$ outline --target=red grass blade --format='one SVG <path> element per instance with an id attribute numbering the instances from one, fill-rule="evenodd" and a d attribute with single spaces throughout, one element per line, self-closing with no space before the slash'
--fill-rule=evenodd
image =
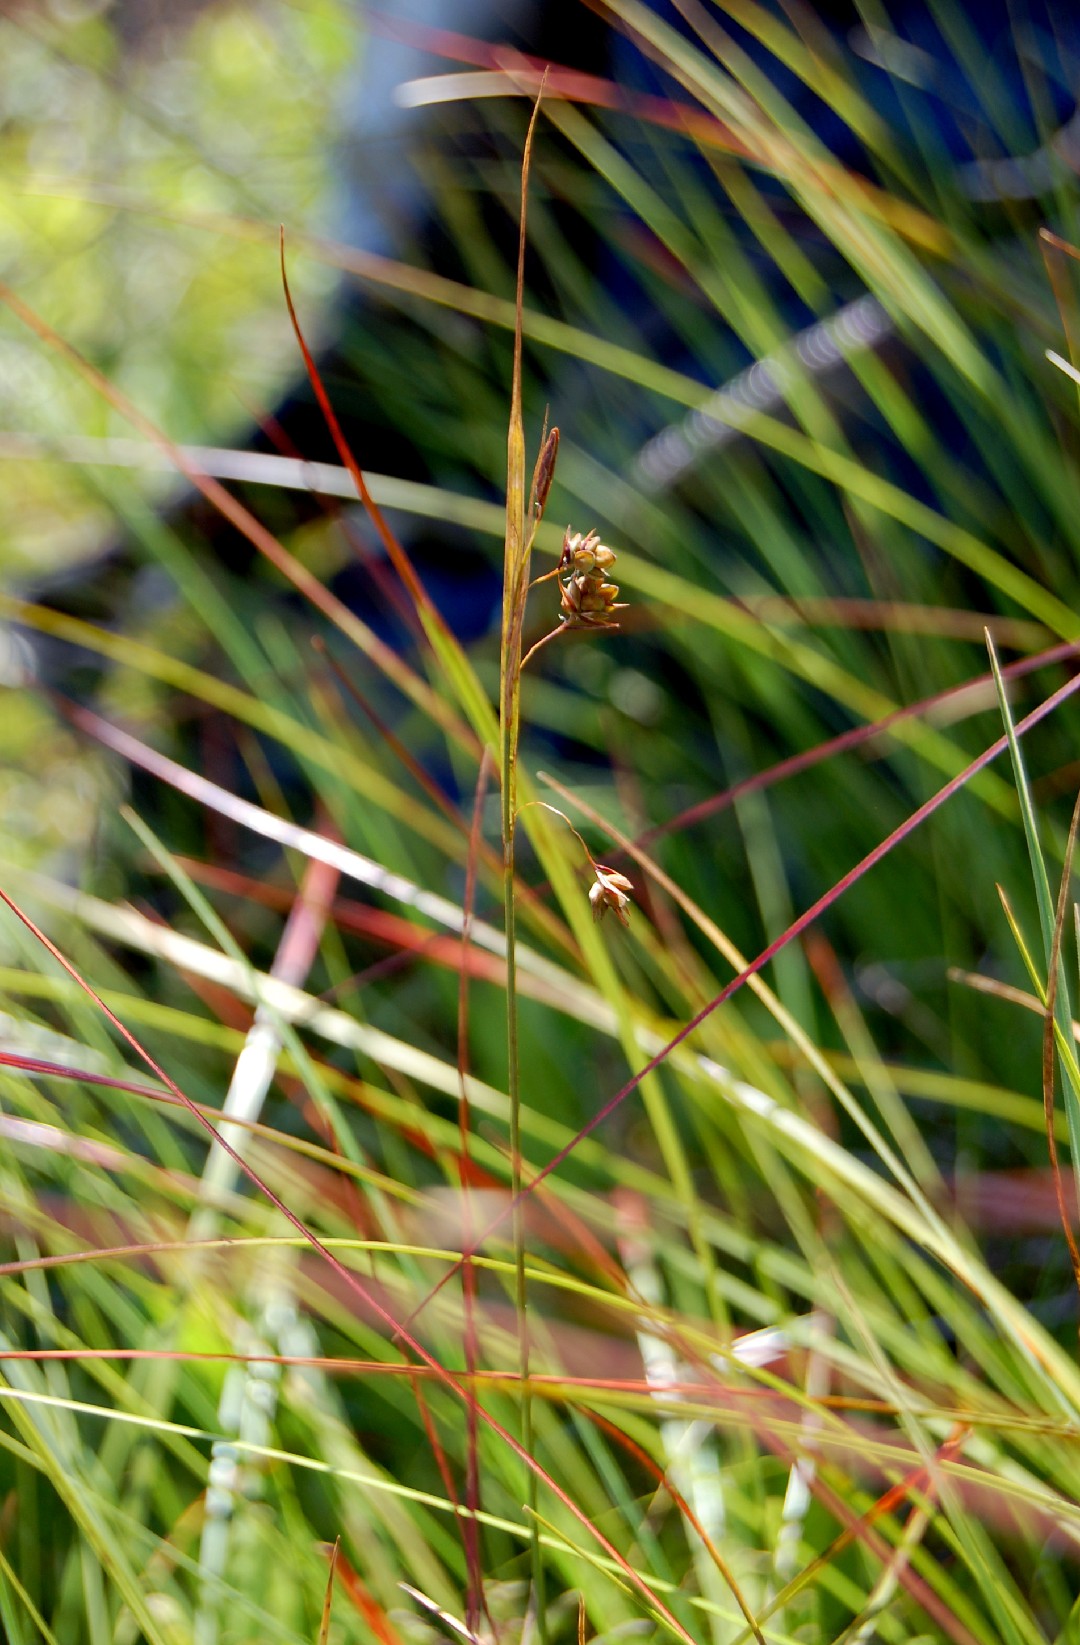
<path id="1" fill-rule="evenodd" d="M 861 725 L 740 781 L 720 793 L 700 802 L 642 834 L 635 843 L 645 846 L 666 835 L 692 826 L 728 808 L 738 799 L 805 771 L 826 760 L 885 734 L 895 725 L 946 703 L 960 695 L 993 684 L 993 675 L 988 672 L 935 695 L 901 707 L 877 721 Z M 1004 678 L 1018 678 L 1045 666 L 1075 658 L 1080 652 L 1080 644 L 1066 641 L 1033 656 L 1018 659 L 1001 670 Z"/>
<path id="2" fill-rule="evenodd" d="M 477 749 L 477 739 L 439 695 L 430 689 L 390 646 L 380 639 L 305 567 L 220 482 L 200 470 L 189 455 L 142 413 L 133 402 L 52 328 L 4 282 L 0 281 L 0 300 L 52 350 L 63 357 L 116 410 L 158 448 L 201 495 L 224 517 L 318 610 L 369 657 L 409 700 L 414 702 L 460 746 Z"/>
<path id="3" fill-rule="evenodd" d="M 212 1139 L 307 1243 L 316 1251 L 342 1282 L 444 1385 L 468 1407 L 474 1406 L 479 1419 L 506 1445 L 592 1536 L 655 1613 L 687 1645 L 696 1645 L 691 1636 L 650 1587 L 645 1579 L 604 1535 L 572 1498 L 512 1435 L 477 1402 L 475 1395 L 416 1339 L 407 1333 L 363 1282 L 337 1258 L 313 1230 L 293 1212 L 156 1061 L 61 951 L 1 887 L 0 900 L 96 1005 L 129 1046 L 209 1134 Z"/>
<path id="4" fill-rule="evenodd" d="M 423 586 L 405 551 L 369 492 L 363 473 L 345 437 L 299 323 L 288 282 L 285 259 L 285 231 L 282 225 L 279 236 L 281 272 L 284 295 L 292 325 L 316 399 L 342 462 L 352 477 L 363 505 L 376 529 L 390 559 L 419 612 L 445 633 L 449 631 Z"/>
<path id="5" fill-rule="evenodd" d="M 896 847 L 980 771 L 1001 755 L 1009 745 L 1004 734 L 925 802 L 795 920 L 713 998 L 591 1117 L 583 1128 L 536 1175 L 518 1198 L 524 1198 L 534 1187 L 560 1167 L 581 1142 L 593 1133 L 637 1088 L 639 1084 L 721 1006 Z M 1080 689 L 1080 674 L 1061 686 L 1015 726 L 1016 736 L 1025 734 Z M 516 1205 L 514 1196 L 482 1233 L 474 1251 L 498 1229 Z M 414 1318 L 456 1271 L 455 1264 L 409 1316 Z"/>
<path id="6" fill-rule="evenodd" d="M 342 1590 L 349 1598 L 380 1645 L 403 1645 L 401 1635 L 387 1613 L 373 1597 L 344 1554 L 337 1550 L 337 1576 Z"/>

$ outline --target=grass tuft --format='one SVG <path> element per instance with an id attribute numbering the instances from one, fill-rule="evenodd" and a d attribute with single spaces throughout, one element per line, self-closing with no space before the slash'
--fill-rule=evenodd
<path id="1" fill-rule="evenodd" d="M 9 711 L 0 730 L 0 1632 L 15 1645 L 84 1638 L 91 1645 L 582 1644 L 634 1635 L 719 1645 L 1066 1642 L 1076 1627 L 1080 1088 L 1074 1005 L 1078 573 L 1076 179 L 1060 162 L 1050 36 L 1006 43 L 984 74 L 969 18 L 938 12 L 941 61 L 982 122 L 971 154 L 951 153 L 920 90 L 807 16 L 733 0 L 722 9 L 610 0 L 625 66 L 609 78 L 427 31 L 454 71 L 402 88 L 429 116 L 432 234 L 391 261 L 335 244 L 283 214 L 261 187 L 182 188 L 145 166 L 131 187 L 55 179 L 32 221 L 186 240 L 281 265 L 281 342 L 295 348 L 332 462 L 313 464 L 267 421 L 277 456 L 221 448 L 220 403 L 163 400 L 52 277 L 0 270 L 6 338 L 53 405 L 0 438 L 0 458 L 30 499 L 58 489 L 14 547 L 23 566 L 51 529 L 120 543 L 101 602 L 36 597 L 30 577 L 0 594 Z M 137 110 L 108 64 L 109 23 L 84 17 L 64 49 L 118 121 Z M 364 294 L 330 343 L 313 302 L 332 271 Z M 304 38 L 329 77 L 332 6 L 321 3 Z M 993 197 L 1002 156 L 1037 192 Z M 52 26 L 26 18 L 28 63 Z M 161 508 L 163 466 L 184 489 Z"/>

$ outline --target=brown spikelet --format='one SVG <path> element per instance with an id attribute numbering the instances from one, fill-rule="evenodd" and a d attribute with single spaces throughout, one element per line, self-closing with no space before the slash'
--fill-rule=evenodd
<path id="1" fill-rule="evenodd" d="M 537 459 L 532 482 L 532 512 L 535 520 L 538 524 L 542 518 L 553 479 L 559 449 L 560 431 L 556 425 L 548 433 L 542 445 Z"/>

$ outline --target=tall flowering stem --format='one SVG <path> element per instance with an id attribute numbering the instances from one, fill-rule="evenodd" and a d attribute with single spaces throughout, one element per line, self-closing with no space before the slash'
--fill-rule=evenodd
<path id="1" fill-rule="evenodd" d="M 542 87 L 527 132 L 522 165 L 511 406 L 508 435 L 506 520 L 500 666 L 500 754 L 509 1104 L 514 1265 L 521 1408 L 521 1445 L 532 1456 L 534 1439 L 527 1304 L 521 1129 L 521 1104 L 516 973 L 515 870 L 520 720 L 521 671 L 540 646 L 571 628 L 598 630 L 616 628 L 618 587 L 607 579 L 616 556 L 593 531 L 584 537 L 567 529 L 558 566 L 537 582 L 558 577 L 560 594 L 559 623 L 523 656 L 523 638 L 533 543 L 547 503 L 559 448 L 559 429 L 545 430 L 527 494 L 525 484 L 526 462 L 521 388 L 523 295 L 529 169 Z M 535 1614 L 540 1645 L 548 1645 L 536 1473 L 527 1474 Z M 630 884 L 620 873 L 593 864 L 597 882 L 589 896 L 597 919 L 610 907 L 624 924 Z"/>
<path id="2" fill-rule="evenodd" d="M 528 497 L 525 488 L 525 445 L 521 395 L 522 323 L 528 184 L 532 145 L 543 87 L 531 117 L 525 144 L 522 169 L 511 407 L 508 436 L 506 521 L 500 667 L 500 754 L 507 1023 L 508 1078 L 515 1287 L 521 1403 L 521 1445 L 530 1456 L 534 1449 L 532 1400 L 530 1394 L 521 1135 L 521 1106 L 516 973 L 515 856 L 518 788 L 517 777 L 523 632 L 533 538 L 550 487 L 558 445 L 558 431 L 553 429 L 543 443 Z M 546 1645 L 547 1633 L 536 1475 L 530 1469 L 526 1482 L 532 1532 L 531 1556 L 535 1608 L 541 1645 Z"/>

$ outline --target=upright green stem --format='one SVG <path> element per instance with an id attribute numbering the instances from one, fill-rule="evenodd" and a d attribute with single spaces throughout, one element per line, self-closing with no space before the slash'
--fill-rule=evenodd
<path id="1" fill-rule="evenodd" d="M 513 1197 L 512 1230 L 515 1264 L 515 1299 L 518 1324 L 519 1369 L 522 1387 L 522 1444 L 532 1451 L 532 1406 L 528 1383 L 529 1373 L 529 1346 L 525 1262 L 524 1209 L 522 1199 L 520 1070 L 516 984 L 516 940 L 515 867 L 516 807 L 515 754 L 507 748 L 504 736 L 502 827 L 504 871 L 504 925 L 506 940 L 506 970 L 508 1089 L 510 1105 L 511 1192 Z M 530 1508 L 535 1507 L 536 1478 L 529 1472 Z"/>
<path id="2" fill-rule="evenodd" d="M 521 575 L 510 592 L 511 609 L 504 630 L 501 716 L 501 772 L 504 926 L 506 945 L 506 981 L 508 1080 L 511 1166 L 512 1227 L 515 1273 L 515 1306 L 518 1328 L 518 1361 L 521 1401 L 521 1444 L 527 1452 L 533 1454 L 533 1415 L 530 1385 L 530 1352 L 527 1307 L 525 1221 L 523 1197 L 520 1070 L 516 976 L 515 856 L 517 811 L 517 748 L 518 744 L 522 621 L 527 582 Z M 526 1476 L 527 1505 L 531 1523 L 531 1557 L 533 1588 L 540 1645 L 546 1645 L 547 1637 L 538 1498 L 538 1479 L 531 1469 Z M 513 471 L 514 434 L 511 430 L 511 475 Z M 527 572 L 527 544 L 523 570 Z"/>
<path id="3" fill-rule="evenodd" d="M 522 1168 L 520 1071 L 516 979 L 515 849 L 517 812 L 517 770 L 523 630 L 535 520 L 527 517 L 525 479 L 525 447 L 521 397 L 522 323 L 528 175 L 532 141 L 539 105 L 539 97 L 529 127 L 523 155 L 511 412 L 509 420 L 505 556 L 500 681 L 500 750 L 507 1020 L 508 1086 L 510 1109 L 511 1189 L 513 1197 L 512 1233 L 515 1264 L 515 1289 L 521 1405 L 521 1443 L 526 1452 L 533 1454 L 533 1432 L 527 1302 Z M 532 1469 L 527 1472 L 526 1499 L 531 1521 L 531 1558 L 534 1598 L 540 1645 L 547 1645 L 537 1478 Z"/>

